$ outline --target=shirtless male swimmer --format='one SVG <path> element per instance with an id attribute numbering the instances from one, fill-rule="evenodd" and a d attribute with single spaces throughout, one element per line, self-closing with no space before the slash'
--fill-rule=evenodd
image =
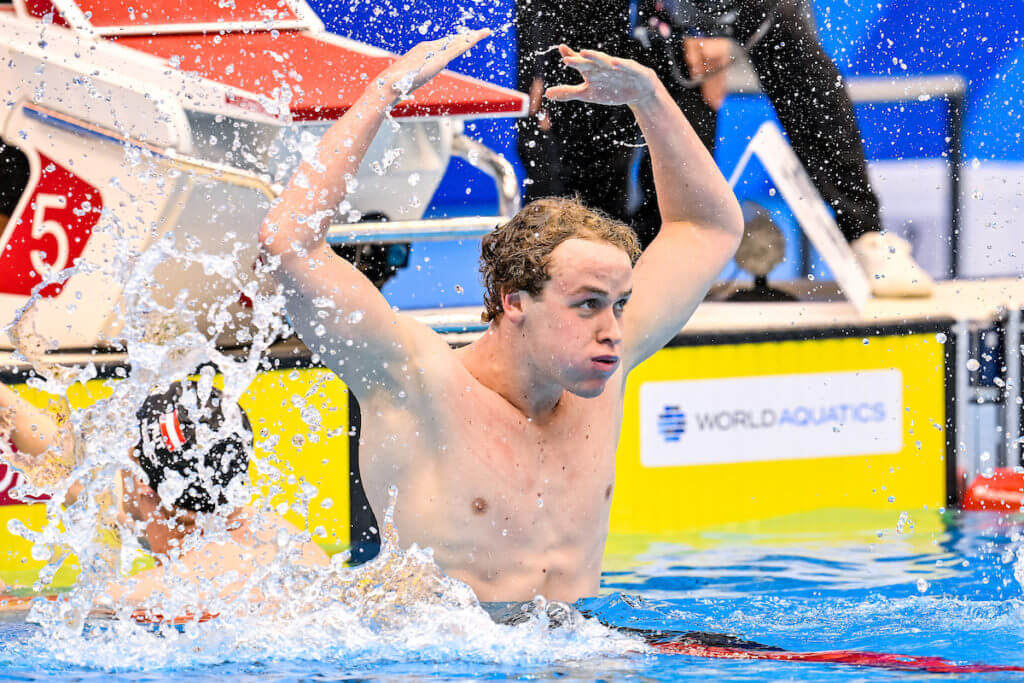
<path id="1" fill-rule="evenodd" d="M 311 540 L 300 540 L 300 531 L 279 516 L 246 506 L 231 506 L 223 492 L 239 478 L 247 477 L 252 435 L 247 419 L 242 411 L 246 443 L 236 435 L 216 442 L 205 451 L 200 447 L 202 426 L 216 430 L 224 417 L 220 405 L 222 394 L 214 387 L 206 398 L 200 398 L 196 382 L 173 382 L 167 390 L 149 396 L 138 413 L 141 439 L 128 457 L 140 466 L 142 476 L 127 469 L 121 471 L 121 496 L 116 513 L 120 526 L 130 531 L 155 559 L 158 566 L 142 571 L 121 582 L 108 584 L 106 591 L 112 604 L 157 605 L 171 589 L 170 582 L 179 583 L 195 597 L 195 607 L 206 607 L 218 598 L 232 599 L 240 595 L 252 603 L 263 604 L 266 598 L 250 579 L 259 568 L 279 560 L 278 532 L 282 530 L 297 541 L 286 561 L 293 564 L 322 567 L 330 562 L 325 552 Z M 74 446 L 70 430 L 60 428 L 50 414 L 24 401 L 8 387 L 0 383 L 0 439 L 10 441 L 18 451 L 7 458 L 32 481 L 51 482 L 67 476 L 74 465 Z M 216 539 L 204 539 L 198 515 L 214 513 L 224 516 L 226 535 Z M 81 493 L 81 484 L 72 485 L 67 504 Z M 164 485 L 175 478 L 179 485 Z"/>
<path id="2" fill-rule="evenodd" d="M 484 30 L 418 45 L 371 81 L 355 104 L 320 140 L 317 165 L 303 164 L 265 220 L 260 238 L 287 296 L 287 309 L 299 335 L 348 386 L 361 403 L 363 440 L 359 463 L 370 502 L 378 514 L 385 509 L 390 484 L 399 488 L 395 521 L 404 541 L 431 547 L 443 571 L 470 584 L 481 601 L 531 600 L 535 595 L 566 601 L 597 594 L 607 530 L 626 374 L 676 336 L 739 244 L 743 223 L 737 200 L 700 140 L 651 70 L 631 61 L 560 46 L 562 60 L 583 74 L 584 84 L 549 88 L 547 98 L 630 106 L 650 147 L 663 225 L 659 235 L 641 257 L 632 231 L 571 201 L 552 199 L 532 203 L 483 241 L 481 268 L 485 282 L 488 329 L 475 343 L 454 350 L 433 330 L 393 310 L 371 282 L 327 246 L 324 234 L 330 211 L 338 206 L 389 109 L 407 92 L 422 85 L 491 32 Z M 359 323 L 348 322 L 352 311 L 364 312 Z"/>

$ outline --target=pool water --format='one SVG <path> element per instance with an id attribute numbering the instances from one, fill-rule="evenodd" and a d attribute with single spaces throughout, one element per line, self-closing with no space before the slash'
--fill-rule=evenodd
<path id="1" fill-rule="evenodd" d="M 580 601 L 577 606 L 606 623 L 627 628 L 724 633 L 795 651 L 849 649 L 944 657 L 959 662 L 1024 666 L 1024 605 L 1019 577 L 1024 578 L 1024 545 L 1019 536 L 1024 524 L 986 513 L 942 514 L 917 513 L 915 529 L 905 519 L 872 529 L 774 533 L 706 533 L 671 539 L 610 538 L 601 596 Z M 212 622 L 156 633 L 142 626 L 94 622 L 89 637 L 63 635 L 65 641 L 40 646 L 39 628 L 15 613 L 0 617 L 0 680 L 110 680 L 230 679 L 234 680 L 445 679 L 516 678 L 767 680 L 935 680 L 952 676 L 830 664 L 712 659 L 656 653 L 635 639 L 615 633 L 595 623 L 551 629 L 541 616 L 518 626 L 497 626 L 478 608 L 459 610 L 433 608 L 424 610 L 400 628 L 351 621 L 329 610 L 281 625 L 258 622 L 219 624 Z M 1024 678 L 1022 673 L 972 674 L 985 680 Z"/>

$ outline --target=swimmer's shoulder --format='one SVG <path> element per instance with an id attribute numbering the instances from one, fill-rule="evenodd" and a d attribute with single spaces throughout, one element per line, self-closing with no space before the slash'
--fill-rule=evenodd
<path id="1" fill-rule="evenodd" d="M 242 545 L 258 549 L 262 548 L 272 550 L 278 547 L 279 534 L 284 531 L 291 539 L 307 533 L 276 513 L 261 511 L 252 506 L 244 506 L 231 517 L 234 527 L 231 531 L 233 538 Z M 318 565 L 325 565 L 329 563 L 329 555 L 312 540 L 301 541 L 301 555 L 300 564 L 313 566 Z"/>
<path id="2" fill-rule="evenodd" d="M 429 415 L 436 406 L 437 397 L 444 395 L 451 387 L 465 385 L 468 372 L 461 358 L 464 348 L 453 349 L 446 340 L 429 328 L 423 327 L 423 338 L 415 344 L 409 345 L 409 351 L 398 367 L 387 368 L 393 380 L 391 385 L 380 384 L 375 387 L 362 388 L 364 395 L 356 394 L 360 401 L 369 404 L 377 399 L 394 408 L 403 407 L 420 415 Z"/>

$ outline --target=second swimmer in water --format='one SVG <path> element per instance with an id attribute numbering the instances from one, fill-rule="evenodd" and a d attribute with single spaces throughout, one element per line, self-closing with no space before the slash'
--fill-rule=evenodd
<path id="1" fill-rule="evenodd" d="M 253 436 L 247 417 L 242 413 L 243 432 L 209 442 L 223 424 L 222 394 L 215 387 L 203 392 L 195 381 L 173 382 L 166 390 L 150 394 L 137 414 L 140 439 L 128 456 L 139 468 L 127 467 L 120 474 L 119 521 L 155 559 L 157 566 L 106 587 L 112 604 L 155 605 L 191 592 L 193 605 L 203 607 L 225 599 L 262 603 L 268 599 L 259 583 L 260 570 L 274 563 L 309 566 L 326 566 L 330 558 L 308 536 L 279 516 L 249 506 L 230 503 L 232 488 L 245 489 Z M 18 397 L 10 388 L 0 384 L 0 439 L 9 441 L 17 451 L 7 457 L 32 480 L 33 476 L 49 478 L 70 473 L 74 443 L 69 431 L 59 427 L 53 417 Z M 203 525 L 203 515 L 218 515 L 222 523 Z M 69 494 L 71 501 L 82 489 L 74 485 Z M 206 528 L 219 528 L 221 533 L 209 534 Z M 281 537 L 292 541 L 281 545 Z"/>

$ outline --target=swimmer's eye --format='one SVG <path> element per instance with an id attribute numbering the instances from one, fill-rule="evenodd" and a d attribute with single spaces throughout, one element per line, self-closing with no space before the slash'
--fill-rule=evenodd
<path id="1" fill-rule="evenodd" d="M 617 315 L 622 313 L 626 304 L 628 303 L 628 299 L 624 298 L 616 302 L 614 305 L 615 312 Z"/>
<path id="2" fill-rule="evenodd" d="M 577 307 L 587 312 L 593 312 L 597 310 L 601 307 L 601 301 L 596 298 L 589 298 L 577 304 Z"/>

